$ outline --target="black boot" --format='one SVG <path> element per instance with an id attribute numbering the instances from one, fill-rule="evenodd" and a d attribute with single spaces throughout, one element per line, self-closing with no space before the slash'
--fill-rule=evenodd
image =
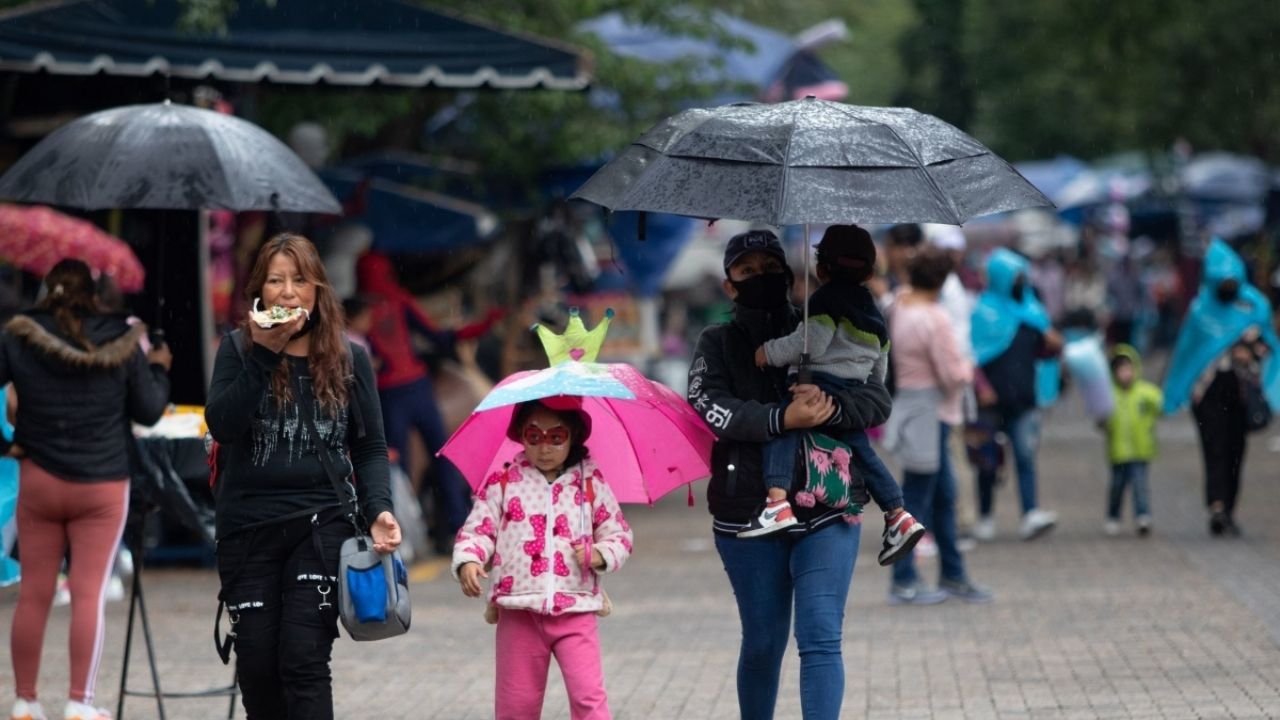
<path id="1" fill-rule="evenodd" d="M 1209 523 L 1209 530 L 1212 536 L 1222 536 L 1226 530 L 1229 523 L 1229 518 L 1223 511 L 1217 511 L 1212 513 Z"/>
<path id="2" fill-rule="evenodd" d="M 1223 529 L 1223 534 L 1228 537 L 1239 538 L 1242 534 L 1240 527 L 1235 522 L 1233 517 L 1229 514 L 1225 516 L 1225 525 Z"/>

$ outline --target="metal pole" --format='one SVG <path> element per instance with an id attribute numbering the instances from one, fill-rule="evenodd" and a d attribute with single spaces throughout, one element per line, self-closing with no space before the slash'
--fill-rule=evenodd
<path id="1" fill-rule="evenodd" d="M 803 324 L 803 345 L 800 365 L 797 379 L 800 384 L 809 384 L 813 378 L 810 367 L 809 344 L 809 333 L 808 322 L 809 318 L 810 272 L 810 224 L 805 223 L 803 229 L 804 235 L 802 239 L 804 261 L 802 270 L 804 277 Z"/>
<path id="2" fill-rule="evenodd" d="M 117 706 L 116 718 L 124 718 L 124 705 L 125 701 L 134 622 L 139 595 L 141 588 L 138 567 L 135 567 L 132 582 L 123 661 L 122 665 L 120 687 Z M 138 566 L 141 562 L 141 555 L 138 555 Z"/>

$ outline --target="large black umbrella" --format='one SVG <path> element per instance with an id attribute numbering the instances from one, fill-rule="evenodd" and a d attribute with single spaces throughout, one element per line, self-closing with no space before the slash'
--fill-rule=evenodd
<path id="1" fill-rule="evenodd" d="M 975 216 L 1052 203 L 1003 160 L 967 134 L 932 116 L 905 108 L 862 107 L 810 98 L 775 104 L 738 103 L 714 108 L 685 110 L 657 124 L 588 180 L 572 197 L 587 200 L 613 210 L 662 212 L 710 219 L 729 218 L 773 224 L 929 222 L 959 224 Z"/>
<path id="2" fill-rule="evenodd" d="M 944 121 L 912 109 L 855 106 L 812 98 L 775 104 L 737 103 L 714 108 L 685 110 L 659 123 L 598 171 L 571 198 L 587 200 L 613 210 L 669 213 L 710 219 L 731 218 L 775 225 L 926 222 L 958 225 L 975 216 L 1052 203 L 1011 166 L 973 138 Z M 805 321 L 808 317 L 808 231 L 805 236 Z M 806 323 L 804 363 L 808 364 Z"/>
<path id="3" fill-rule="evenodd" d="M 94 113 L 65 125 L 44 138 L 0 178 L 0 197 L 10 200 L 75 207 L 89 210 L 117 208 L 271 210 L 340 214 L 341 206 L 327 188 L 291 149 L 263 129 L 240 118 L 208 110 L 166 102 L 159 104 L 126 106 Z"/>

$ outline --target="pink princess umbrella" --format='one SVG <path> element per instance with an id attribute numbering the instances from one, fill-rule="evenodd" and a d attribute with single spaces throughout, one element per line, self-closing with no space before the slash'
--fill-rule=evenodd
<path id="1" fill-rule="evenodd" d="M 562 361 L 548 369 L 515 373 L 499 383 L 441 449 L 440 454 L 451 460 L 476 491 L 496 472 L 500 472 L 523 448 L 506 435 L 516 405 L 525 401 L 559 397 L 581 398 L 581 408 L 592 418 L 592 432 L 585 445 L 620 503 L 652 503 L 674 489 L 711 476 L 709 461 L 714 437 L 683 397 L 663 385 L 650 380 L 629 365 L 593 363 L 609 319 L 590 333 L 586 333 L 575 311 L 563 336 L 540 330 L 550 358 Z"/>

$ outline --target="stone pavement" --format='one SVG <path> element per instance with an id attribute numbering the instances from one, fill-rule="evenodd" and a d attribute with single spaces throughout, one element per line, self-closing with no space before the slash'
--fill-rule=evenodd
<path id="1" fill-rule="evenodd" d="M 971 575 L 997 592 L 993 605 L 948 604 L 925 608 L 888 607 L 884 599 L 890 576 L 874 562 L 881 522 L 869 517 L 848 610 L 845 655 L 847 673 L 844 718 L 1280 718 L 1280 523 L 1280 484 L 1275 470 L 1280 444 L 1276 430 L 1252 438 L 1240 520 L 1247 536 L 1239 540 L 1212 540 L 1207 535 L 1197 447 L 1186 415 L 1165 424 L 1165 453 L 1152 470 L 1155 536 L 1106 538 L 1101 532 L 1106 476 L 1100 437 L 1068 410 L 1047 422 L 1042 462 L 1042 504 L 1063 514 L 1056 533 L 1031 545 L 1015 540 L 1017 495 L 1009 482 L 997 497 L 1001 538 L 967 555 Z M 653 509 L 631 508 L 639 554 L 608 584 L 617 612 L 601 623 L 608 686 L 615 718 L 736 718 L 734 668 L 739 630 L 731 594 L 713 548 L 702 498 L 692 510 L 678 494 Z M 408 637 L 367 645 L 340 640 L 336 652 L 337 718 L 477 719 L 491 717 L 493 630 L 482 622 L 480 602 L 464 599 L 445 570 L 428 565 L 418 573 L 435 579 L 414 584 L 415 622 Z M 225 682 L 231 673 L 217 661 L 210 641 L 216 579 L 209 570 L 153 570 L 145 581 L 165 686 L 179 691 Z M 55 609 L 46 644 L 43 689 L 55 708 L 66 686 L 66 608 Z M 112 603 L 98 700 L 114 709 L 124 628 L 125 603 Z M 171 718 L 225 718 L 226 700 L 170 700 Z M 800 718 L 794 645 L 786 662 L 777 718 Z M 544 717 L 568 717 L 560 678 L 553 669 Z M 0 641 L 6 643 L 15 592 L 0 590 Z M 131 683 L 135 689 L 148 687 L 142 647 L 136 647 Z M 156 718 L 153 704 L 131 697 L 126 718 Z M 10 698 L 13 682 L 6 668 L 0 678 L 0 697 Z"/>

